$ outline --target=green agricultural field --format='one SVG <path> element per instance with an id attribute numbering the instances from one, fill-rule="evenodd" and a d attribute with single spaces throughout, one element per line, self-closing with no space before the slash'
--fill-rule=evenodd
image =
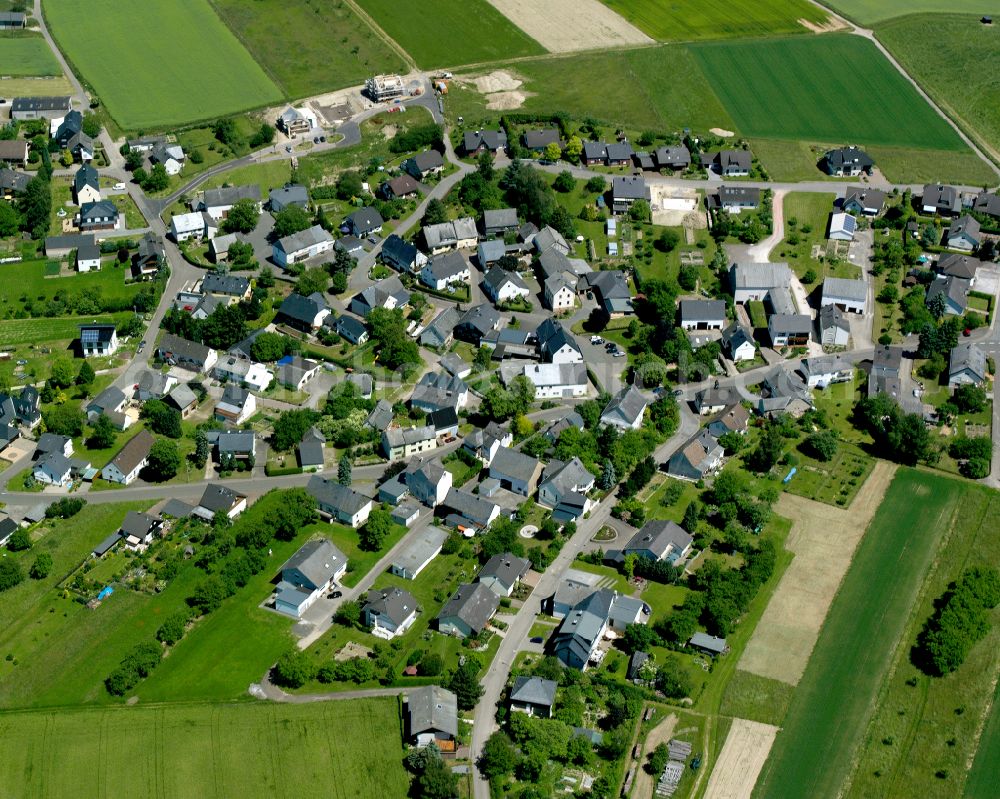
<path id="1" fill-rule="evenodd" d="M 403 751 L 399 704 L 395 696 L 345 702 L 302 705 L 255 704 L 197 705 L 1 713 L 0 780 L 24 797 L 90 796 L 242 797 L 321 796 L 348 799 L 364 797 L 402 797 L 408 794 L 408 777 L 402 765 Z"/>
<path id="2" fill-rule="evenodd" d="M 359 6 L 372 17 L 377 25 L 406 51 L 421 68 L 429 69 L 499 60 L 545 53 L 544 48 L 517 27 L 485 0 L 434 0 L 433 8 L 428 8 L 428 4 L 415 2 L 401 3 L 396 0 L 357 0 Z"/>
<path id="3" fill-rule="evenodd" d="M 94 89 L 116 122 L 126 130 L 173 125 L 224 116 L 247 109 L 277 102 L 283 97 L 280 91 L 204 0 L 96 0 L 85 5 L 71 0 L 45 0 L 46 17 L 59 46 Z"/>
<path id="4" fill-rule="evenodd" d="M 126 271 L 110 263 L 104 263 L 100 271 L 53 277 L 46 277 L 47 261 L 25 261 L 23 262 L 3 265 L 1 273 L 4 279 L 0 284 L 0 308 L 18 303 L 23 296 L 33 301 L 43 301 L 63 292 L 79 292 L 89 289 L 99 290 L 102 296 L 109 298 L 122 298 L 131 297 L 141 288 L 140 284 L 125 284 Z"/>
<path id="5" fill-rule="evenodd" d="M 289 97 L 302 97 L 363 83 L 366 78 L 377 73 L 406 71 L 403 59 L 346 3 L 314 3 L 309 0 L 253 0 L 209 0 L 220 17 L 237 35 L 264 69 Z M 293 41 L 295 56 L 290 58 L 287 48 L 274 46 L 278 40 Z"/>
<path id="6" fill-rule="evenodd" d="M 823 0 L 825 4 L 840 14 L 866 26 L 870 27 L 877 23 L 896 17 L 926 12 L 941 13 L 958 13 L 991 14 L 996 15 L 1000 14 L 1000 4 L 995 0 Z"/>
<path id="7" fill-rule="evenodd" d="M 119 323 L 132 314 L 123 313 L 93 317 L 68 317 L 0 320 L 0 347 L 7 348 L 50 341 L 71 341 L 79 336 L 79 325 L 84 321 L 110 322 Z"/>
<path id="8" fill-rule="evenodd" d="M 794 33 L 804 33 L 808 30 L 798 21 L 802 19 L 818 24 L 826 23 L 830 17 L 823 10 L 804 0 L 679 0 L 669 3 L 658 0 L 603 0 L 603 2 L 653 38 L 663 41 L 683 41 Z"/>
<path id="9" fill-rule="evenodd" d="M 737 130 L 750 137 L 821 142 L 845 142 L 952 151 L 961 151 L 965 147 L 958 135 L 920 97 L 914 88 L 896 71 L 871 42 L 855 36 L 840 34 L 823 36 L 691 45 L 692 50 L 717 94 L 736 122 Z"/>
<path id="10" fill-rule="evenodd" d="M 988 635 L 974 646 L 962 666 L 944 678 L 930 678 L 911 664 L 910 649 L 938 599 L 964 568 L 982 564 L 1000 567 L 1000 539 L 995 534 L 995 522 L 1000 509 L 1000 494 L 985 487 L 962 482 L 962 496 L 949 525 L 937 528 L 942 540 L 934 567 L 926 580 L 918 602 L 913 607 L 907 629 L 898 646 L 890 675 L 880 694 L 878 704 L 863 741 L 854 774 L 845 797 L 892 796 L 952 797 L 960 795 L 969 762 L 976 753 L 976 742 L 984 720 L 983 712 L 994 698 L 994 685 L 1000 666 L 996 656 L 1000 648 L 1000 625 L 994 623 Z M 992 796 L 996 794 L 996 731 L 988 725 L 978 757 L 993 758 Z M 971 795 L 980 795 L 981 773 L 971 780 Z M 947 480 L 937 477 L 927 484 L 933 488 Z"/>
<path id="11" fill-rule="evenodd" d="M 61 72 L 58 62 L 43 38 L 35 35 L 17 35 L 1 34 L 0 39 L 0 75 L 9 76 L 60 76 Z"/>
<path id="12" fill-rule="evenodd" d="M 794 687 L 786 683 L 749 672 L 736 670 L 725 689 L 719 711 L 723 715 L 780 726 L 786 713 L 794 691 Z"/>
<path id="13" fill-rule="evenodd" d="M 921 15 L 901 18 L 880 26 L 876 35 L 944 111 L 996 161 L 1000 161 L 1000 86 L 995 78 L 1000 71 L 1000 30 L 979 24 L 977 17 L 950 15 Z M 935 53 L 934 64 L 928 63 L 926 55 L 932 48 Z M 976 7 L 976 12 L 987 12 L 989 8 Z M 1000 5 L 994 4 L 996 12 L 1000 14 Z"/>
<path id="14" fill-rule="evenodd" d="M 993 699 L 993 705 L 979 744 L 978 750 L 966 783 L 964 796 L 968 799 L 994 799 L 996 791 L 996 765 L 1000 760 L 1000 683 L 998 683 Z"/>
<path id="15" fill-rule="evenodd" d="M 964 495 L 963 483 L 907 468 L 898 472 L 858 548 L 852 564 L 832 604 L 817 643 L 753 794 L 760 799 L 837 797 L 846 782 L 866 724 L 941 537 Z"/>

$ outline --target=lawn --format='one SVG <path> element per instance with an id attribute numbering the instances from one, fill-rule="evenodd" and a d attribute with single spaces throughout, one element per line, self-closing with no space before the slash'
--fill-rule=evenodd
<path id="1" fill-rule="evenodd" d="M 963 493 L 962 483 L 906 468 L 898 472 L 857 550 L 852 564 L 831 607 L 806 670 L 794 694 L 788 712 L 754 792 L 754 797 L 837 797 L 849 775 L 854 753 L 939 541 Z"/>
<path id="2" fill-rule="evenodd" d="M 691 49 L 722 102 L 736 122 L 737 130 L 750 137 L 828 142 L 834 141 L 956 151 L 966 149 L 958 135 L 943 121 L 868 40 L 844 34 L 833 34 L 824 36 L 692 45 Z"/>
<path id="3" fill-rule="evenodd" d="M 366 78 L 377 73 L 406 71 L 403 59 L 346 3 L 315 3 L 310 0 L 253 0 L 209 0 L 222 20 L 231 28 L 275 83 L 290 97 L 304 97 L 363 83 Z M 294 42 L 294 57 L 290 57 L 286 48 L 274 46 L 280 40 Z"/>
<path id="4" fill-rule="evenodd" d="M 983 160 L 970 150 L 949 151 L 878 146 L 868 146 L 867 150 L 887 179 L 892 182 L 903 183 L 922 183 L 942 181 L 972 186 L 993 185 L 996 181 L 996 175 Z"/>
<path id="5" fill-rule="evenodd" d="M 0 308 L 28 300 L 32 302 L 43 302 L 60 293 L 77 293 L 90 289 L 98 291 L 101 296 L 108 298 L 121 298 L 132 297 L 142 285 L 135 283 L 126 284 L 125 279 L 127 273 L 116 264 L 107 263 L 98 271 L 53 277 L 46 277 L 46 269 L 49 261 L 37 260 L 3 265 L 3 279 L 0 285 Z"/>
<path id="6" fill-rule="evenodd" d="M 32 77 L 61 75 L 60 67 L 49 47 L 41 36 L 33 34 L 5 34 L 0 35 L 0 75 L 9 76 L 28 76 Z"/>
<path id="7" fill-rule="evenodd" d="M 810 291 L 826 277 L 861 278 L 860 270 L 844 258 L 830 258 L 826 257 L 828 222 L 836 195 L 832 193 L 793 192 L 786 195 L 783 200 L 784 222 L 784 238 L 777 244 L 770 257 L 774 261 L 785 261 L 801 279 L 810 270 L 815 277 L 811 284 L 805 290 Z M 813 257 L 814 246 L 821 248 L 818 257 Z"/>
<path id="8" fill-rule="evenodd" d="M 998 683 L 993 700 L 993 705 L 980 741 L 978 750 L 966 783 L 964 796 L 968 799 L 994 799 L 996 790 L 996 765 L 1000 760 L 1000 683 Z"/>
<path id="9" fill-rule="evenodd" d="M 603 2 L 653 38 L 664 41 L 683 41 L 808 32 L 799 19 L 821 24 L 828 20 L 828 14 L 818 7 L 803 0 L 679 0 L 669 3 L 658 0 L 603 0 Z"/>
<path id="10" fill-rule="evenodd" d="M 868 26 L 896 17 L 929 12 L 940 14 L 951 13 L 1000 14 L 1000 2 L 994 0 L 826 0 L 825 4 L 829 6 L 839 13 L 863 25 Z"/>
<path id="11" fill-rule="evenodd" d="M 849 506 L 874 467 L 875 460 L 862 452 L 858 448 L 841 443 L 832 459 L 828 462 L 822 462 L 801 452 L 795 453 L 799 461 L 797 474 L 784 488 L 791 493 L 831 505 L 842 507 Z"/>
<path id="12" fill-rule="evenodd" d="M 517 27 L 485 0 L 435 0 L 432 10 L 422 3 L 400 3 L 393 0 L 358 0 L 358 5 L 424 69 L 484 62 L 545 53 L 544 48 Z"/>
<path id="13" fill-rule="evenodd" d="M 878 37 L 943 110 L 951 116 L 978 144 L 989 152 L 994 160 L 1000 161 L 1000 86 L 994 78 L 1000 70 L 1000 42 L 996 28 L 980 25 L 977 16 L 939 15 L 906 16 L 878 28 Z M 977 14 L 989 12 L 992 4 L 996 13 L 1000 13 L 1000 4 L 994 2 L 971 9 Z M 936 54 L 933 65 L 924 57 L 931 46 Z M 962 3 L 949 3 L 949 11 L 964 11 Z"/>
<path id="14" fill-rule="evenodd" d="M 132 314 L 129 313 L 109 315 L 100 315 L 96 317 L 71 317 L 20 319 L 8 319 L 0 321 L 0 347 L 8 348 L 14 346 L 44 342 L 69 341 L 79 337 L 79 325 L 82 321 L 93 322 L 119 322 Z"/>
<path id="15" fill-rule="evenodd" d="M 0 713 L 1 745 L 0 783 L 19 787 L 21 797 L 85 795 L 98 796 L 244 797 L 321 796 L 349 799 L 370 796 L 399 797 L 407 794 L 408 777 L 402 765 L 403 751 L 399 703 L 394 696 L 348 702 L 301 705 L 255 704 L 205 704 L 173 706 Z"/>
<path id="16" fill-rule="evenodd" d="M 963 568 L 983 564 L 1000 567 L 1000 541 L 995 534 L 995 521 L 1000 510 L 1000 494 L 981 486 L 963 483 L 961 498 L 948 528 L 938 527 L 942 539 L 934 567 L 925 582 L 918 602 L 914 605 L 907 628 L 895 654 L 893 666 L 868 729 L 848 795 L 879 795 L 941 797 L 959 796 L 969 760 L 974 756 L 977 737 L 984 721 L 983 712 L 993 698 L 994 684 L 1000 667 L 995 655 L 1000 649 L 1000 628 L 994 623 L 988 635 L 974 646 L 964 664 L 948 677 L 931 678 L 916 669 L 910 662 L 910 647 L 950 582 L 959 576 Z M 988 758 L 996 744 L 991 731 L 981 745 Z"/>
<path id="17" fill-rule="evenodd" d="M 218 117 L 280 101 L 282 93 L 204 0 L 98 0 L 83 5 L 73 0 L 46 0 L 46 17 L 55 38 L 76 69 L 92 85 L 112 117 L 125 130 L 166 126 Z"/>
<path id="18" fill-rule="evenodd" d="M 304 533 L 319 533 L 329 538 L 348 557 L 348 570 L 341 582 L 350 588 L 366 575 L 380 558 L 393 547 L 406 532 L 406 528 L 400 525 L 394 525 L 381 550 L 376 552 L 363 551 L 360 547 L 358 531 L 338 523 L 319 522 L 304 529 Z"/>

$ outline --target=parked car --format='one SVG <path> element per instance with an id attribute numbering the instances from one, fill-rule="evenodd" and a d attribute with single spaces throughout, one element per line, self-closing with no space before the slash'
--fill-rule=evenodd
<path id="1" fill-rule="evenodd" d="M 605 343 L 605 340 L 601 337 L 596 335 L 591 337 L 590 341 L 592 345 L 600 345 Z"/>

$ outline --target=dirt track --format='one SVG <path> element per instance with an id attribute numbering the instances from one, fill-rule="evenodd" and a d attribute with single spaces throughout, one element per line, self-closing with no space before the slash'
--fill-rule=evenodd
<path id="1" fill-rule="evenodd" d="M 643 799 L 652 796 L 656 780 L 658 780 L 659 775 L 655 778 L 646 772 L 643 767 L 647 755 L 651 752 L 661 743 L 667 743 L 670 739 L 678 720 L 676 715 L 670 714 L 659 723 L 648 735 L 643 745 L 642 753 L 636 773 L 632 796 Z"/>
<path id="2" fill-rule="evenodd" d="M 760 772 L 766 760 L 778 730 L 776 726 L 740 719 L 734 719 L 722 750 L 709 780 L 704 799 L 749 799 Z"/>
<path id="3" fill-rule="evenodd" d="M 513 23 L 551 52 L 555 53 L 643 44 L 650 44 L 654 41 L 598 0 L 488 0 L 491 4 Z"/>
<path id="4" fill-rule="evenodd" d="M 786 493 L 782 495 L 776 507 L 778 513 L 794 520 L 786 545 L 795 555 L 757 626 L 738 664 L 740 669 L 797 686 L 808 661 L 831 603 L 850 564 L 857 546 L 895 473 L 895 466 L 880 460 L 848 509 L 842 509 Z"/>

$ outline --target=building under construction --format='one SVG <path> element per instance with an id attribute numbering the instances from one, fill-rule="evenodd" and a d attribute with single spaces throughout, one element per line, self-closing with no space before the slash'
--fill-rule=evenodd
<path id="1" fill-rule="evenodd" d="M 403 97 L 407 94 L 403 80 L 399 75 L 377 75 L 366 80 L 365 87 L 366 92 L 371 99 L 377 102 L 383 102 Z"/>

